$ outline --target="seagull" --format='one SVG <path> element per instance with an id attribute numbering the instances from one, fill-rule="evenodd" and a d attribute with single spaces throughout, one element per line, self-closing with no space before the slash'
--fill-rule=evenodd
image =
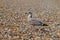
<path id="1" fill-rule="evenodd" d="M 43 22 L 40 21 L 35 18 L 32 17 L 32 12 L 27 12 L 29 13 L 24 13 L 28 15 L 27 20 L 27 21 L 30 25 L 37 26 L 48 26 L 48 25 L 43 23 Z"/>

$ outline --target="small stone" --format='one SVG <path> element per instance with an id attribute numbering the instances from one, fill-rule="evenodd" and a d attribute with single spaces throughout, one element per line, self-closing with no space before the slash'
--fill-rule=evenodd
<path id="1" fill-rule="evenodd" d="M 51 37 L 50 40 L 53 40 Z"/>
<path id="2" fill-rule="evenodd" d="M 37 37 L 33 40 L 40 40 L 42 38 L 39 37 Z"/>
<path id="3" fill-rule="evenodd" d="M 2 34 L 0 34 L 0 38 L 3 38 Z"/>
<path id="4" fill-rule="evenodd" d="M 15 39 L 19 38 L 19 36 L 13 36 L 13 39 Z"/>

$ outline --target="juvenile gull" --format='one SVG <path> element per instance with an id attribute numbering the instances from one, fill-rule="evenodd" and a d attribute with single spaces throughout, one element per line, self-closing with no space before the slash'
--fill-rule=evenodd
<path id="1" fill-rule="evenodd" d="M 29 15 L 28 16 L 27 21 L 28 19 L 28 23 L 34 26 L 48 26 L 48 25 L 43 23 L 35 18 L 32 18 L 32 12 L 29 12 L 25 14 Z"/>

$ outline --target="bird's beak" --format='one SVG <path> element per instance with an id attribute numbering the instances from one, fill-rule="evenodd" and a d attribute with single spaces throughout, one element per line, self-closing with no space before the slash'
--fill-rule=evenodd
<path id="1" fill-rule="evenodd" d="M 24 13 L 27 15 L 29 13 Z"/>
<path id="2" fill-rule="evenodd" d="M 26 12 L 25 14 L 27 14 Z"/>

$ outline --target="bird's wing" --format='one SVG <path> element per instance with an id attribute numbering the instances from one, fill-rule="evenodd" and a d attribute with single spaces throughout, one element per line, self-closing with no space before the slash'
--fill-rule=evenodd
<path id="1" fill-rule="evenodd" d="M 41 25 L 44 24 L 40 21 L 36 19 L 31 19 L 29 22 L 30 24 L 35 25 Z"/>

